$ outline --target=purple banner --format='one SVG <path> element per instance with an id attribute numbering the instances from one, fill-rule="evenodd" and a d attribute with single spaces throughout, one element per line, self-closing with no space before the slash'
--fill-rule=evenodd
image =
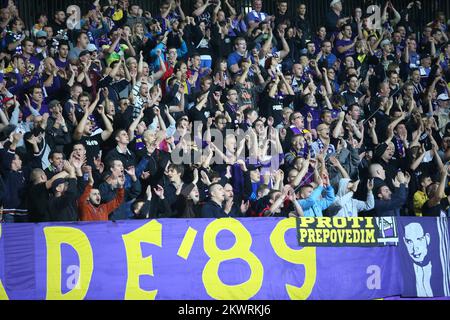
<path id="1" fill-rule="evenodd" d="M 313 299 L 374 299 L 400 295 L 402 288 L 401 265 L 397 246 L 363 248 L 359 247 L 299 247 L 296 235 L 296 219 L 263 218 L 230 219 L 166 219 L 147 221 L 143 220 L 93 223 L 27 224 L 5 224 L 0 226 L 0 299 L 188 299 L 258 299 L 262 300 Z"/>
<path id="2" fill-rule="evenodd" d="M 400 240 L 400 254 L 402 258 L 403 281 L 404 287 L 402 291 L 404 296 L 409 297 L 423 297 L 427 298 L 431 297 L 450 296 L 450 253 L 448 223 L 447 218 L 438 218 L 420 219 L 416 219 L 400 220 L 399 230 Z"/>

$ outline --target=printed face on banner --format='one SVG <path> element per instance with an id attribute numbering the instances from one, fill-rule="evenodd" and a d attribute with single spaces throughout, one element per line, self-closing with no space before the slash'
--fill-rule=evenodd
<path id="1" fill-rule="evenodd" d="M 404 287 L 402 295 L 406 297 L 431 297 L 450 296 L 450 270 L 449 259 L 450 255 L 448 225 L 448 220 L 441 218 L 412 218 L 408 219 L 398 219 L 401 239 L 400 244 L 401 249 L 400 254 L 402 265 L 402 274 Z"/>
<path id="2" fill-rule="evenodd" d="M 412 259 L 415 263 L 422 263 L 427 255 L 428 251 L 428 247 L 430 243 L 430 233 L 425 233 L 422 227 L 419 223 L 409 223 L 405 228 L 405 234 L 404 238 L 403 238 L 409 254 Z"/>

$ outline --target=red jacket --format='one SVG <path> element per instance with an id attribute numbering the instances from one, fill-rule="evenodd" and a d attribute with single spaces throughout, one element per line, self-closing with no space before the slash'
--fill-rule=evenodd
<path id="1" fill-rule="evenodd" d="M 80 221 L 108 221 L 108 216 L 116 209 L 121 205 L 124 199 L 124 188 L 119 189 L 116 197 L 112 200 L 107 203 L 102 204 L 97 207 L 93 205 L 88 201 L 90 193 L 93 187 L 88 183 L 83 193 L 78 200 L 78 205 L 79 215 Z"/>

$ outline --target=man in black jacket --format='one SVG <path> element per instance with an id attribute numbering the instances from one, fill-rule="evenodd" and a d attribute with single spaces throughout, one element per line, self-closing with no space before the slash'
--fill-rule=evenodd
<path id="1" fill-rule="evenodd" d="M 223 187 L 218 183 L 212 183 L 209 187 L 210 200 L 204 204 L 201 213 L 201 218 L 221 218 L 228 217 L 232 209 L 232 202 L 227 202 L 225 208 L 222 208 L 222 205 L 225 200 L 225 192 Z"/>
<path id="2" fill-rule="evenodd" d="M 125 169 L 121 161 L 119 160 L 113 160 L 110 165 L 110 169 L 105 176 L 104 182 L 100 184 L 98 188 L 103 202 L 109 202 L 117 196 L 117 193 L 120 188 L 119 179 L 124 177 L 125 173 L 128 175 L 125 183 L 125 201 L 108 217 L 112 220 L 121 220 L 128 219 L 131 212 L 131 203 L 140 195 L 142 188 L 141 183 L 136 174 L 135 167 L 132 166 Z"/>
<path id="3" fill-rule="evenodd" d="M 117 143 L 117 147 L 109 152 L 106 157 L 105 160 L 106 163 L 110 162 L 114 160 L 120 160 L 125 168 L 128 168 L 132 166 L 136 166 L 136 157 L 134 153 L 128 149 L 129 141 L 130 143 L 128 134 L 126 130 L 121 129 L 121 130 L 116 131 L 115 135 L 115 139 Z"/>
<path id="4" fill-rule="evenodd" d="M 50 221 L 78 221 L 78 215 L 76 201 L 78 197 L 77 180 L 75 168 L 66 161 L 64 163 L 64 169 L 69 175 L 67 180 L 60 178 L 53 181 L 52 188 L 53 195 L 50 196 L 48 207 Z"/>
<path id="5" fill-rule="evenodd" d="M 52 186 L 55 180 L 64 178 L 68 176 L 68 172 L 63 171 L 55 175 L 50 179 L 48 179 L 44 171 L 39 168 L 35 168 L 31 173 L 30 179 L 32 184 L 27 192 L 27 206 L 29 214 L 29 218 L 30 222 L 44 222 L 51 221 L 50 218 L 48 209 L 49 197 L 49 190 Z"/>

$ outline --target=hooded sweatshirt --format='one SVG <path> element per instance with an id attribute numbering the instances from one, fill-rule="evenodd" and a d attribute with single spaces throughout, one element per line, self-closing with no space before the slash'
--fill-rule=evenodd
<path id="1" fill-rule="evenodd" d="M 336 200 L 333 205 L 340 208 L 335 216 L 342 217 L 357 217 L 359 211 L 367 211 L 373 209 L 375 202 L 374 197 L 372 191 L 368 192 L 366 201 L 361 201 L 353 198 L 354 193 L 347 190 L 348 185 L 351 180 L 346 178 L 340 180 Z"/>
<path id="2" fill-rule="evenodd" d="M 335 196 L 333 187 L 330 185 L 326 187 L 319 186 L 313 190 L 309 198 L 298 200 L 299 205 L 301 206 L 304 212 L 304 217 L 323 217 L 323 210 L 325 210 L 334 202 Z M 325 195 L 323 198 L 322 195 L 323 191 L 325 191 Z"/>

